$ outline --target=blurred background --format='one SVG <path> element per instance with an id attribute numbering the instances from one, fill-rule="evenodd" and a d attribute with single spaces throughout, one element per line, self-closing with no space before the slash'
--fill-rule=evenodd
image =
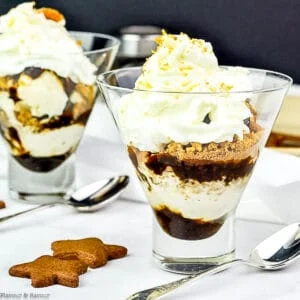
<path id="1" fill-rule="evenodd" d="M 194 37 L 198 37 L 210 41 L 213 45 L 220 64 L 249 66 L 270 69 L 286 73 L 293 77 L 295 83 L 300 83 L 300 0 L 249 0 L 245 1 L 233 0 L 153 0 L 149 1 L 133 0 L 44 0 L 37 0 L 37 6 L 48 6 L 59 9 L 66 17 L 68 29 L 107 33 L 117 35 L 122 27 L 130 25 L 154 25 L 165 28 L 174 33 L 182 31 L 187 33 Z M 24 1 L 10 0 L 0 0 L 0 14 L 4 13 L 10 8 Z"/>
<path id="2" fill-rule="evenodd" d="M 108 33 L 122 38 L 122 44 L 114 68 L 132 64 L 142 64 L 145 57 L 151 55 L 151 49 L 154 45 L 154 35 L 144 34 L 152 31 L 159 35 L 162 27 L 172 33 L 186 32 L 193 37 L 202 38 L 212 43 L 220 64 L 227 65 L 237 65 L 269 69 L 285 73 L 291 76 L 296 84 L 291 88 L 278 117 L 267 145 L 281 151 L 300 156 L 300 85 L 300 15 L 300 0 L 249 0 L 245 1 L 233 0 L 142 0 L 37 0 L 37 7 L 46 6 L 56 8 L 64 14 L 67 21 L 67 29 L 72 30 Z M 121 29 L 131 25 L 151 25 L 159 28 L 146 28 L 142 35 L 139 28 L 140 38 L 137 42 L 136 30 L 122 34 Z M 0 14 L 4 14 L 11 8 L 25 1 L 15 0 L 0 0 Z"/>

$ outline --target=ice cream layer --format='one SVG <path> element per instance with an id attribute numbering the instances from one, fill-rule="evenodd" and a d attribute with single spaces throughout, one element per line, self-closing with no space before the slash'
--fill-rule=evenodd
<path id="1" fill-rule="evenodd" d="M 94 73 L 97 69 L 84 54 L 82 48 L 69 34 L 64 26 L 64 20 L 58 22 L 46 18 L 44 13 L 34 8 L 34 2 L 27 2 L 12 9 L 5 15 L 0 18 L 0 30 L 2 34 L 0 36 L 0 76 L 12 75 L 20 73 L 27 67 L 36 67 L 55 71 L 59 75 L 63 77 L 69 77 L 75 82 L 81 82 L 87 84 L 93 84 L 95 81 Z"/>
<path id="2" fill-rule="evenodd" d="M 18 136 L 20 143 L 18 146 L 14 140 L 15 146 L 11 149 L 19 152 L 12 154 L 18 155 L 20 150 L 19 147 L 25 147 L 24 151 L 34 157 L 50 157 L 64 154 L 75 149 L 79 142 L 83 132 L 84 126 L 80 124 L 76 124 L 51 130 L 45 130 L 40 133 L 30 126 L 25 126 L 17 120 L 14 110 L 14 101 L 9 96 L 8 92 L 0 92 L 0 108 L 5 114 L 1 120 L 2 126 L 7 123 L 7 125 L 14 129 Z M 8 136 L 6 138 L 10 140 Z"/>
<path id="3" fill-rule="evenodd" d="M 175 214 L 187 219 L 197 219 L 204 222 L 213 221 L 226 216 L 229 212 L 233 211 L 238 203 L 241 195 L 251 174 L 258 155 L 258 148 L 257 144 L 260 136 L 259 132 L 246 135 L 242 141 L 228 142 L 217 144 L 210 144 L 205 146 L 193 143 L 187 147 L 180 144 L 171 144 L 166 147 L 164 151 L 158 153 L 142 152 L 133 147 L 128 147 L 129 156 L 136 169 L 139 178 L 143 186 L 148 199 L 152 207 L 158 211 L 162 210 L 166 208 Z"/>
<path id="4" fill-rule="evenodd" d="M 134 146 L 141 150 L 155 152 L 159 152 L 167 143 L 174 142 L 185 144 L 192 142 L 198 142 L 203 144 L 214 142 L 233 141 L 235 136 L 242 138 L 244 133 L 248 133 L 249 129 L 244 122 L 253 115 L 246 102 L 247 97 L 250 97 L 251 83 L 246 70 L 240 67 L 224 68 L 219 66 L 211 45 L 203 40 L 191 39 L 186 34 L 174 35 L 163 34 L 158 41 L 159 45 L 156 51 L 147 61 L 143 67 L 142 73 L 136 82 L 136 92 L 125 95 L 119 103 L 115 103 L 117 112 L 117 121 L 126 144 Z M 245 91 L 245 93 L 231 93 L 237 91 Z"/>
<path id="5" fill-rule="evenodd" d="M 166 208 L 173 212 L 181 215 L 182 217 L 190 219 L 200 219 L 203 221 L 212 221 L 224 217 L 233 210 L 237 206 L 248 179 L 248 177 L 241 178 L 234 180 L 228 185 L 221 181 L 216 181 L 199 183 L 195 181 L 191 180 L 183 184 L 177 177 L 172 174 L 165 174 L 161 176 L 156 176 L 151 173 L 151 179 L 147 183 L 142 182 L 148 200 L 150 204 L 154 209 L 159 210 Z"/>
<path id="6" fill-rule="evenodd" d="M 18 95 L 22 101 L 23 105 L 28 105 L 33 116 L 41 117 L 46 115 L 50 118 L 56 115 L 61 115 L 66 105 L 68 98 L 64 90 L 63 86 L 56 76 L 54 76 L 49 72 L 44 72 L 40 77 L 36 79 L 32 79 L 31 77 L 24 74 L 21 75 L 19 81 Z"/>

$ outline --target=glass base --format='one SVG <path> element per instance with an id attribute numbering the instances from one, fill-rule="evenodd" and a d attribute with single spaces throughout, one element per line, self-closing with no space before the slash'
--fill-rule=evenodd
<path id="1" fill-rule="evenodd" d="M 12 190 L 9 191 L 10 195 L 10 198 L 19 202 L 25 203 L 36 204 L 55 203 L 62 200 L 63 199 L 68 199 L 75 190 L 76 189 L 73 189 L 68 191 L 68 193 L 45 194 L 32 194 L 19 192 Z"/>
<path id="2" fill-rule="evenodd" d="M 155 263 L 159 265 L 160 268 L 167 271 L 180 274 L 186 274 L 186 275 L 198 273 L 203 272 L 210 268 L 224 263 L 233 260 L 235 257 L 235 251 L 233 251 L 224 255 L 216 257 L 202 258 L 191 258 L 193 259 L 186 258 L 182 258 L 164 257 L 160 255 L 153 251 L 153 256 Z"/>
<path id="3" fill-rule="evenodd" d="M 34 172 L 25 168 L 12 157 L 9 158 L 9 189 L 11 198 L 25 203 L 41 204 L 45 203 L 56 202 L 62 198 L 70 196 L 75 189 L 75 159 L 74 154 L 60 165 L 60 166 L 49 172 Z"/>
<path id="4" fill-rule="evenodd" d="M 185 240 L 176 238 L 171 236 L 163 230 L 155 217 L 153 219 L 153 255 L 155 260 L 162 269 L 175 273 L 186 274 L 192 274 L 200 272 L 213 266 L 218 265 L 231 260 L 235 258 L 235 239 L 234 222 L 235 224 L 234 212 L 233 214 L 228 215 L 224 223 L 218 231 L 210 237 L 198 240 Z"/>

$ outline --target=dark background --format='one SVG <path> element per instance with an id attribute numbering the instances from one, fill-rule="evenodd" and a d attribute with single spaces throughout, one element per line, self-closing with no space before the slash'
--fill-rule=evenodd
<path id="1" fill-rule="evenodd" d="M 212 42 L 220 64 L 237 65 L 265 68 L 283 72 L 293 77 L 295 82 L 300 83 L 300 0 L 147 0 L 37 0 L 37 6 L 50 6 L 58 9 L 66 16 L 68 29 L 79 30 L 117 34 L 119 28 L 128 25 L 156 25 L 170 30 L 175 33 L 181 31 L 185 32 L 194 37 L 202 38 Z M 0 0 L 0 14 L 4 13 L 10 8 L 24 1 L 10 0 Z"/>

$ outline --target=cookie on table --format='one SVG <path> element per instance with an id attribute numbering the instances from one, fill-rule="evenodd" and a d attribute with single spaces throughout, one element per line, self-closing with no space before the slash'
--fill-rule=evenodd
<path id="1" fill-rule="evenodd" d="M 32 286 L 37 288 L 42 287 L 46 287 L 51 285 L 58 284 L 69 287 L 78 287 L 79 283 L 79 275 L 86 273 L 88 268 L 86 264 L 81 261 L 77 260 L 64 260 L 48 255 L 44 255 L 31 262 L 20 264 L 13 266 L 9 269 L 9 274 L 13 276 L 25 278 L 31 278 L 31 282 Z"/>
<path id="2" fill-rule="evenodd" d="M 117 245 L 108 245 L 104 244 L 101 240 L 97 238 L 92 237 L 88 238 L 76 240 L 66 240 L 56 241 L 51 244 L 51 248 L 53 251 L 53 256 L 62 259 L 78 259 L 85 263 L 91 268 L 95 268 L 100 267 L 106 264 L 109 259 L 115 259 L 124 257 L 127 253 L 127 249 L 125 247 Z"/>

